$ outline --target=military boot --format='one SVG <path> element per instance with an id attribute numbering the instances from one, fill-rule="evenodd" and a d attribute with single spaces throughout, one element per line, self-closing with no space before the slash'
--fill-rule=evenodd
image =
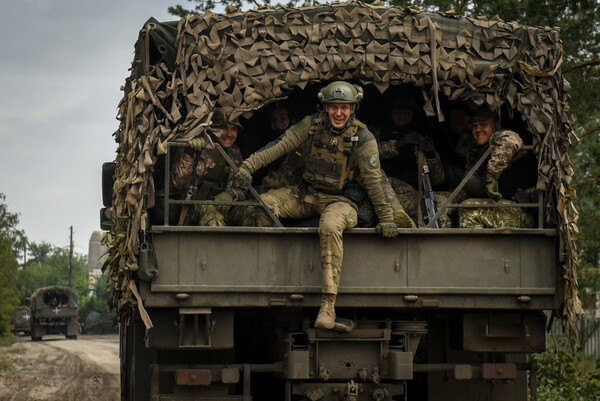
<path id="1" fill-rule="evenodd" d="M 335 322 L 336 316 L 334 307 L 335 303 L 336 295 L 334 294 L 322 294 L 322 300 L 320 310 L 315 323 L 315 327 L 320 328 L 331 329 L 335 326 Z"/>

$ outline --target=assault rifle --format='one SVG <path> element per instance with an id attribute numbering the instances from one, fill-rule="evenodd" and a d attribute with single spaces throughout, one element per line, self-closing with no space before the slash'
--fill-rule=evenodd
<path id="1" fill-rule="evenodd" d="M 415 154 L 419 167 L 422 165 L 421 179 L 422 183 L 422 191 L 427 213 L 426 218 L 427 222 L 426 223 L 432 227 L 436 228 L 440 228 L 439 224 L 437 219 L 431 224 L 436 214 L 435 203 L 435 192 L 433 191 L 429 176 L 429 168 L 425 156 L 419 151 L 417 146 L 415 146 Z"/>

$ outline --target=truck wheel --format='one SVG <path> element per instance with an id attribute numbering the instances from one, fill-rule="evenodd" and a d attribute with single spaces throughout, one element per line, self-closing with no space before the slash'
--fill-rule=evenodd
<path id="1" fill-rule="evenodd" d="M 145 329 L 142 322 L 136 322 L 128 325 L 121 324 L 120 329 L 120 338 L 121 348 L 120 352 L 121 374 L 121 400 L 126 401 L 145 401 L 150 399 L 150 389 L 151 385 L 150 374 L 150 366 L 152 362 L 152 351 L 146 348 L 144 344 Z"/>

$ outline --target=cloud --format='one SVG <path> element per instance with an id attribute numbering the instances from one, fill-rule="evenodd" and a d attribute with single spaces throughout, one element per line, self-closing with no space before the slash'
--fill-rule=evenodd
<path id="1" fill-rule="evenodd" d="M 167 13 L 168 2 L 155 0 L 148 1 L 136 0 L 123 1 L 111 0 L 93 1 L 71 0 L 21 0 L 1 3 L 0 10 L 3 20 L 0 30 L 3 39 L 0 43 L 0 85 L 3 95 L 0 100 L 0 192 L 5 193 L 9 211 L 20 214 L 20 227 L 33 242 L 45 241 L 60 247 L 68 246 L 69 227 L 74 226 L 76 251 L 87 255 L 88 242 L 93 230 L 99 229 L 98 212 L 101 206 L 101 163 L 114 159 L 116 146 L 112 133 L 119 127 L 116 118 L 118 103 L 122 96 L 120 89 L 129 73 L 135 40 L 145 21 L 152 16 L 160 20 L 173 20 Z"/>

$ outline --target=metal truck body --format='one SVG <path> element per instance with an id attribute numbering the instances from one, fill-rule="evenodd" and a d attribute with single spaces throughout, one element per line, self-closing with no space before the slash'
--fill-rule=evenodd
<path id="1" fill-rule="evenodd" d="M 543 177 L 567 167 L 552 159 L 569 131 L 569 116 L 563 108 L 567 94 L 559 70 L 548 57 L 541 68 L 545 74 L 531 74 L 532 55 L 544 47 L 550 55 L 559 50 L 557 31 L 418 11 L 370 7 L 359 2 L 338 5 L 231 13 L 226 16 L 211 14 L 163 24 L 151 19 L 141 32 L 120 112 L 121 126 L 115 135 L 119 146 L 116 163 L 104 165 L 104 223 L 109 253 L 106 265 L 113 279 L 111 305 L 121 318 L 121 387 L 123 400 L 358 401 L 424 400 L 433 401 L 528 400 L 528 391 L 535 400 L 535 369 L 525 355 L 545 350 L 546 315 L 576 297 L 564 273 L 572 270 L 571 237 L 564 211 L 564 186 L 556 176 L 540 186 L 538 201 L 527 205 L 537 217 L 537 227 L 482 229 L 436 228 L 400 229 L 397 239 L 383 241 L 372 228 L 357 228 L 345 231 L 342 281 L 336 305 L 338 317 L 350 322 L 351 330 L 341 331 L 313 328 L 321 297 L 321 263 L 317 227 L 209 227 L 173 225 L 169 210 L 186 202 L 169 198 L 168 181 L 172 150 L 207 127 L 212 107 L 221 107 L 246 118 L 244 127 L 253 125 L 262 107 L 278 99 L 295 97 L 305 104 L 315 105 L 317 88 L 334 79 L 353 80 L 365 86 L 365 101 L 358 118 L 372 121 L 387 89 L 404 82 L 424 90 L 427 110 L 436 116 L 436 99 L 471 100 L 508 109 L 511 119 L 533 138 L 527 143 L 550 168 L 539 173 Z M 549 119 L 539 117 L 542 102 Z M 455 50 L 454 66 L 447 60 Z M 546 88 L 556 96 L 551 103 Z"/>
<path id="2" fill-rule="evenodd" d="M 31 317 L 30 322 L 31 326 L 30 333 L 33 341 L 41 341 L 44 335 L 59 334 L 64 334 L 67 339 L 77 339 L 78 331 L 78 310 L 77 297 L 73 290 L 67 287 L 57 286 L 39 288 L 31 295 Z"/>

